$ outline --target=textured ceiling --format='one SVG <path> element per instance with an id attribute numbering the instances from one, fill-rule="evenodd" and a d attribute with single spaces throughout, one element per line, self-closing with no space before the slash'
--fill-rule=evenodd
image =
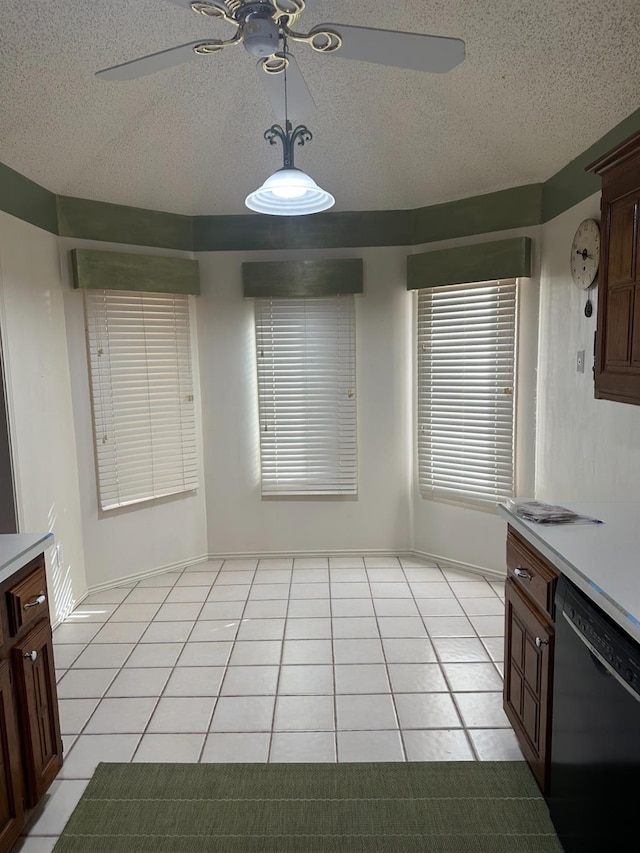
<path id="1" fill-rule="evenodd" d="M 640 1 L 628 0 L 404 0 L 395 4 L 376 0 L 317 0 L 313 10 L 303 14 L 295 27 L 300 31 L 325 21 L 458 37 L 466 42 L 466 61 L 447 74 L 437 75 L 318 55 L 302 43 L 291 47 L 318 107 L 305 121 L 315 138 L 296 154 L 297 163 L 336 196 L 336 211 L 411 208 L 545 180 L 640 106 Z M 130 82 L 109 82 L 93 77 L 99 69 L 186 42 L 232 35 L 229 25 L 201 17 L 164 0 L 0 0 L 0 161 L 57 193 L 188 214 L 244 213 L 244 197 L 281 164 L 281 149 L 269 147 L 261 134 L 276 120 L 255 72 L 255 60 L 241 46 Z"/>

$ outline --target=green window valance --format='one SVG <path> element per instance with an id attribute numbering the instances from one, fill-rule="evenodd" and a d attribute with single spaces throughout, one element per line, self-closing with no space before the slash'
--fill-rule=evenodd
<path id="1" fill-rule="evenodd" d="M 442 250 L 411 255 L 407 259 L 407 290 L 431 287 L 531 276 L 531 237 L 518 237 L 492 242 L 487 242 L 463 246 Z"/>
<path id="2" fill-rule="evenodd" d="M 318 297 L 343 293 L 363 293 L 363 263 L 362 258 L 344 259 L 261 262 L 247 262 L 242 264 L 243 290 L 244 297 L 277 297 L 281 298 Z"/>
<path id="3" fill-rule="evenodd" d="M 72 249 L 71 254 L 74 287 L 88 289 L 119 290 L 199 295 L 200 291 L 199 263 L 195 260 L 180 258 L 80 249 Z"/>

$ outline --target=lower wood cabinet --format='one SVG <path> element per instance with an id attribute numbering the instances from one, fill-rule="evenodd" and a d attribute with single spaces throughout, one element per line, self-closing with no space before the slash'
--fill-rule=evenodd
<path id="1" fill-rule="evenodd" d="M 24 812 L 21 765 L 20 744 L 14 711 L 14 700 L 9 662 L 3 660 L 0 664 L 0 778 L 0 851 L 9 850 L 20 834 L 25 821 Z"/>
<path id="2" fill-rule="evenodd" d="M 62 741 L 60 731 L 51 625 L 49 615 L 44 560 L 43 554 L 21 567 L 0 585 L 0 772 L 2 789 L 0 793 L 0 853 L 8 853 L 20 835 L 33 810 L 54 780 L 62 765 Z"/>
<path id="3" fill-rule="evenodd" d="M 60 732 L 51 628 L 48 620 L 41 620 L 12 651 L 18 703 L 23 729 L 25 785 L 25 799 L 27 807 L 35 806 L 54 780 L 61 766 Z"/>
<path id="4" fill-rule="evenodd" d="M 505 584 L 505 663 L 503 697 L 503 707 L 513 727 L 524 755 L 529 763 L 543 794 L 547 795 L 549 790 L 553 664 L 555 634 L 553 614 L 553 598 L 557 576 L 556 570 L 509 527 L 507 546 L 507 578 Z"/>

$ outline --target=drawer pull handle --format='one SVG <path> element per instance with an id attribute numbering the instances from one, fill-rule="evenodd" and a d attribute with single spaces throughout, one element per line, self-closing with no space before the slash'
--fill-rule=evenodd
<path id="1" fill-rule="evenodd" d="M 29 602 L 24 604 L 24 610 L 44 604 L 46 601 L 46 595 L 42 593 L 37 596 L 34 602 Z"/>
<path id="2" fill-rule="evenodd" d="M 536 637 L 535 639 L 535 643 L 538 648 L 539 648 L 544 645 L 548 645 L 549 644 L 549 640 L 548 639 L 544 639 L 540 637 Z"/>
<path id="3" fill-rule="evenodd" d="M 519 567 L 514 568 L 514 574 L 518 577 L 524 580 L 532 580 L 532 575 L 528 572 Z"/>
<path id="4" fill-rule="evenodd" d="M 27 653 L 25 653 L 24 657 L 31 660 L 32 662 L 36 661 L 38 656 L 38 652 L 35 650 L 32 651 Z"/>

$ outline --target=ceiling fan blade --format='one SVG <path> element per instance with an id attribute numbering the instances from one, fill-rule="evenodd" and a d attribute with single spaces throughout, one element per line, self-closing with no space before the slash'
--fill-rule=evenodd
<path id="1" fill-rule="evenodd" d="M 331 31 L 338 33 L 342 39 L 342 46 L 332 54 L 333 56 L 434 73 L 446 73 L 463 61 L 465 57 L 465 43 L 461 39 L 422 34 L 410 33 L 336 24 L 323 24 L 312 29 L 310 34 Z"/>
<path id="2" fill-rule="evenodd" d="M 262 67 L 262 60 L 259 60 L 256 66 L 263 85 L 274 110 L 277 119 L 284 120 L 287 113 L 290 119 L 301 120 L 307 117 L 316 109 L 316 105 L 293 54 L 287 54 L 289 62 L 286 72 L 287 96 L 287 107 L 285 111 L 285 99 L 284 72 L 274 74 L 265 72 Z"/>
<path id="3" fill-rule="evenodd" d="M 201 45 L 202 41 L 192 42 L 142 57 L 96 72 L 96 77 L 108 80 L 131 80 L 191 61 L 198 59 L 199 55 L 194 52 L 194 47 Z"/>

